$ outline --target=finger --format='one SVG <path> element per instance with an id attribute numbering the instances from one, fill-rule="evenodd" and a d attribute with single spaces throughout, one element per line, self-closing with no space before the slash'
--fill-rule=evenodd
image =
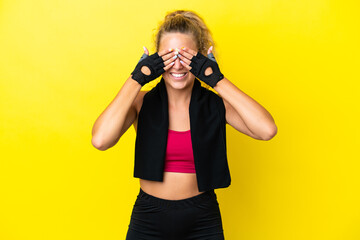
<path id="1" fill-rule="evenodd" d="M 186 47 L 181 47 L 183 48 L 179 49 L 187 52 L 193 55 L 197 55 L 197 51 L 194 50 Z"/>
<path id="2" fill-rule="evenodd" d="M 174 61 L 177 57 L 176 53 L 173 51 L 169 53 L 162 56 L 162 58 L 164 62 L 170 59 L 174 59 Z"/>
<path id="3" fill-rule="evenodd" d="M 149 51 L 148 50 L 145 46 L 143 46 L 144 52 L 145 54 L 149 55 Z"/>
<path id="4" fill-rule="evenodd" d="M 184 47 L 180 49 L 180 53 L 189 59 L 193 58 L 192 57 L 192 56 L 196 56 L 197 55 L 197 51 L 195 51 L 191 49 Z"/>
<path id="5" fill-rule="evenodd" d="M 181 60 L 187 64 L 190 65 L 191 62 L 192 61 L 187 58 L 179 54 L 178 56 L 180 59 Z"/>
<path id="6" fill-rule="evenodd" d="M 164 62 L 165 67 L 166 66 L 172 63 L 175 63 L 176 58 L 173 57 L 175 56 L 171 57 L 167 60 L 165 61 Z"/>
<path id="7" fill-rule="evenodd" d="M 163 69 L 166 71 L 171 68 L 174 64 L 175 62 L 174 61 L 164 67 Z"/>
<path id="8" fill-rule="evenodd" d="M 191 70 L 193 68 L 191 67 L 186 63 L 184 61 L 180 60 L 180 62 L 187 70 Z"/>
<path id="9" fill-rule="evenodd" d="M 171 49 L 166 49 L 158 52 L 158 54 L 160 57 L 164 56 L 164 55 L 174 51 L 174 49 L 170 48 Z"/>
<path id="10" fill-rule="evenodd" d="M 179 51 L 179 55 L 180 55 L 188 59 L 189 60 L 191 60 L 192 59 L 194 55 L 190 54 L 190 53 L 180 49 Z"/>

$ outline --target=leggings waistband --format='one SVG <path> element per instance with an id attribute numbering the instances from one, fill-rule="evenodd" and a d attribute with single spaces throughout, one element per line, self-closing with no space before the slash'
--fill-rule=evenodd
<path id="1" fill-rule="evenodd" d="M 175 200 L 165 199 L 156 197 L 145 192 L 140 188 L 139 194 L 138 194 L 137 198 L 140 199 L 145 199 L 151 202 L 160 206 L 164 206 L 171 207 L 175 206 L 177 207 L 194 205 L 208 199 L 217 201 L 217 197 L 216 194 L 213 189 L 203 192 L 198 195 L 191 197 L 183 199 Z"/>

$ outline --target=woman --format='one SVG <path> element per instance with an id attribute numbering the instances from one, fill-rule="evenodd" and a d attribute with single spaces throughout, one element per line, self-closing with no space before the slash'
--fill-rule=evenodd
<path id="1" fill-rule="evenodd" d="M 105 150 L 115 145 L 120 138 L 133 123 L 137 133 L 135 153 L 135 164 L 134 177 L 140 178 L 140 191 L 135 202 L 127 234 L 126 240 L 143 239 L 149 240 L 156 239 L 210 239 L 219 240 L 224 238 L 221 214 L 214 189 L 230 186 L 230 177 L 226 155 L 225 123 L 229 124 L 237 130 L 253 138 L 261 140 L 269 140 L 276 134 L 277 128 L 271 115 L 259 104 L 231 83 L 221 72 L 213 54 L 213 42 L 210 32 L 201 18 L 195 12 L 179 10 L 167 14 L 156 35 L 156 53 L 150 55 L 144 46 L 144 53 L 137 65 L 113 101 L 98 118 L 94 125 L 92 143 L 98 150 Z M 140 87 L 162 75 L 160 83 L 150 91 L 140 91 Z M 217 94 L 207 88 L 201 87 L 198 79 L 218 92 Z"/>

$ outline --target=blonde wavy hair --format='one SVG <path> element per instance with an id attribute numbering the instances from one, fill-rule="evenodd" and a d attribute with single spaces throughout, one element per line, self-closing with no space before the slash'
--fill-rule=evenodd
<path id="1" fill-rule="evenodd" d="M 212 51 L 216 58 L 216 54 L 214 50 L 215 44 L 211 32 L 204 22 L 203 18 L 199 16 L 196 12 L 189 10 L 176 10 L 167 13 L 163 21 L 160 22 L 153 37 L 153 39 L 156 51 L 157 52 L 159 51 L 159 47 L 162 36 L 166 33 L 174 32 L 178 32 L 187 34 L 191 34 L 196 42 L 197 50 L 199 52 L 205 56 L 207 56 L 207 52 L 210 46 L 214 46 Z M 211 89 L 210 86 L 201 81 L 202 86 L 206 87 L 207 89 Z"/>

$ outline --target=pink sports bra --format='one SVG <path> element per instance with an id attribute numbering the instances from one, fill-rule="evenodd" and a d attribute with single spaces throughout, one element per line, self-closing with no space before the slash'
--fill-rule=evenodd
<path id="1" fill-rule="evenodd" d="M 165 164 L 164 171 L 171 172 L 196 173 L 195 169 L 193 153 L 191 138 L 190 130 L 184 131 L 177 131 L 168 129 L 168 136 L 166 152 L 165 160 Z"/>

